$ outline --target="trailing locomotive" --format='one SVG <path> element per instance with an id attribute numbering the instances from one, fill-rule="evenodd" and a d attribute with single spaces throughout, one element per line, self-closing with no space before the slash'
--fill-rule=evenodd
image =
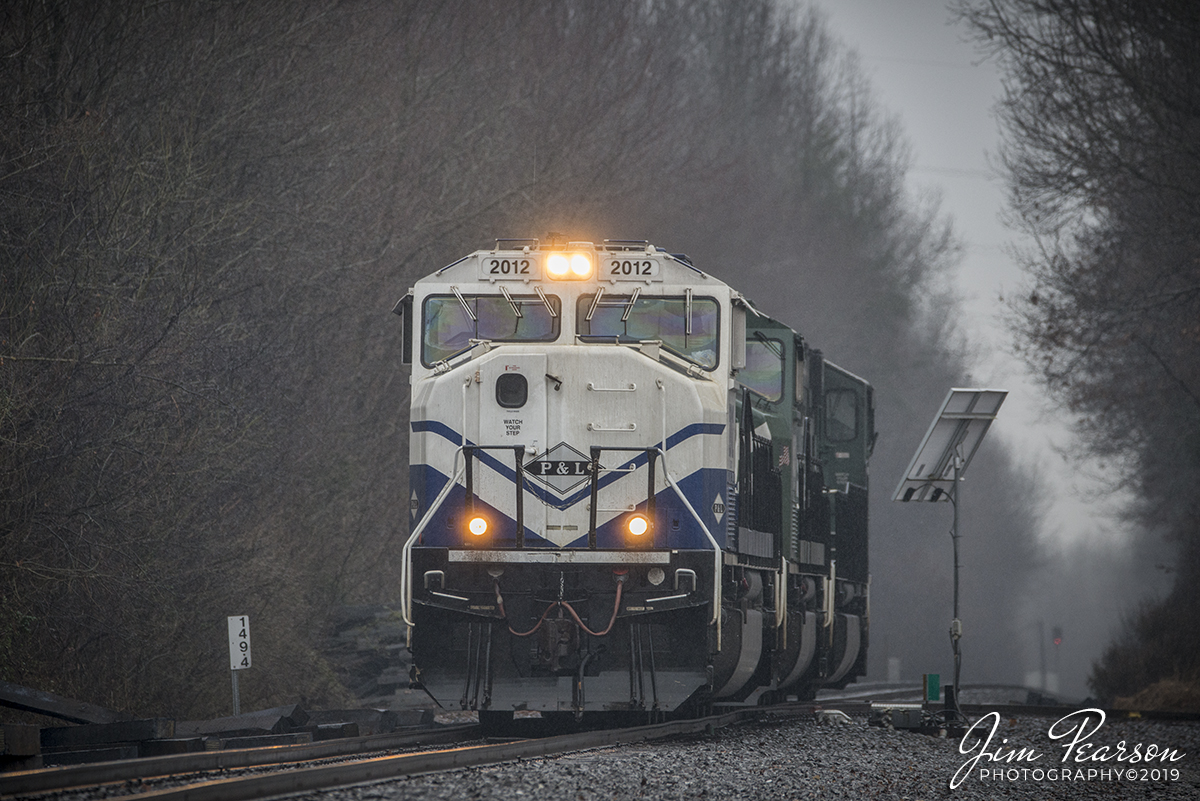
<path id="1" fill-rule="evenodd" d="M 410 632 L 414 681 L 444 708 L 479 709 L 482 721 L 496 723 L 523 709 L 579 717 L 596 713 L 693 714 L 716 702 L 763 702 L 844 685 L 865 672 L 869 619 L 867 467 L 874 440 L 872 389 L 867 382 L 827 361 L 791 328 L 760 313 L 738 292 L 677 256 L 640 241 L 582 242 L 498 239 L 493 249 L 477 251 L 417 282 L 395 308 L 404 320 L 404 359 L 412 367 L 409 534 L 403 548 L 402 611 Z"/>

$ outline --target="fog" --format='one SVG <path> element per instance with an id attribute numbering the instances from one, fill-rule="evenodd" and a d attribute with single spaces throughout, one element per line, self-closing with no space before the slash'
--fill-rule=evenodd
<path id="1" fill-rule="evenodd" d="M 969 287 L 978 239 L 954 220 L 975 202 L 929 194 L 921 141 L 911 146 L 901 100 L 878 87 L 842 17 L 769 0 L 486 3 L 415 0 L 330 7 L 323 3 L 97 4 L 29 3 L 0 25 L 3 158 L 13 167 L 0 178 L 3 259 L 3 486 L 0 597 L 15 612 L 0 619 L 1 678 L 144 713 L 207 715 L 225 703 L 223 616 L 243 612 L 255 617 L 257 670 L 242 682 L 244 703 L 345 702 L 346 691 L 315 647 L 337 606 L 395 602 L 399 548 L 407 533 L 407 388 L 392 305 L 414 280 L 497 238 L 561 232 L 580 239 L 648 239 L 728 282 L 876 388 L 879 441 L 871 468 L 872 623 L 869 679 L 886 680 L 891 657 L 911 682 L 927 671 L 950 675 L 952 555 L 948 504 L 893 504 L 889 496 L 948 388 L 1006 379 L 977 323 L 986 287 Z M 1113 537 L 1112 559 L 1086 538 L 1054 540 L 1061 495 L 1020 438 L 1020 386 L 971 467 L 962 497 L 963 681 L 1021 683 L 1039 656 L 1031 625 L 1064 626 L 1061 689 L 1082 696 L 1086 666 L 1126 604 L 1154 584 L 1153 558 Z"/>
<path id="2" fill-rule="evenodd" d="M 1133 537 L 1137 524 L 1122 516 L 1133 500 L 1118 466 L 1092 458 L 1076 438 L 1072 416 L 1048 396 L 1027 365 L 1014 354 L 1009 301 L 1028 285 L 1014 250 L 1029 243 L 1020 230 L 1006 223 L 1007 189 L 998 156 L 1002 139 L 995 108 L 1002 95 L 1000 68 L 968 41 L 969 31 L 944 0 L 890 3 L 879 0 L 824 0 L 819 3 L 833 33 L 855 53 L 882 109 L 895 117 L 912 149 L 913 163 L 905 179 L 911 193 L 937 196 L 963 249 L 949 276 L 958 299 L 957 320 L 967 345 L 970 385 L 1004 387 L 1011 392 L 983 450 L 1001 447 L 1027 487 L 1024 493 L 1037 536 L 1024 557 L 1015 561 L 1004 549 L 979 543 L 975 569 L 984 575 L 999 573 L 1023 587 L 1008 630 L 1023 662 L 1023 681 L 1042 687 L 1041 659 L 1044 646 L 1050 687 L 1076 699 L 1090 695 L 1086 680 L 1093 663 L 1143 600 L 1162 596 L 1170 586 L 1175 550 L 1156 537 Z M 988 476 L 973 472 L 964 491 L 964 513 L 972 517 L 986 510 L 1002 519 L 1006 511 Z M 970 635 L 990 637 L 998 633 L 988 594 L 973 599 L 974 611 L 963 611 L 967 650 Z M 966 537 L 990 538 L 996 531 L 984 520 L 963 524 Z M 974 681 L 977 674 L 968 649 L 964 662 L 964 681 Z M 1065 635 L 1057 648 L 1050 640 L 1054 626 Z M 1032 567 L 1031 573 L 1010 573 L 1020 563 Z"/>

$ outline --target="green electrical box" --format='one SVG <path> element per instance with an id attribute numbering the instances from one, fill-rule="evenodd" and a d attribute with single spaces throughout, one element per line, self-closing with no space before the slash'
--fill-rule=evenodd
<path id="1" fill-rule="evenodd" d="M 935 702 L 940 701 L 940 674 L 923 674 L 923 693 L 925 702 Z"/>

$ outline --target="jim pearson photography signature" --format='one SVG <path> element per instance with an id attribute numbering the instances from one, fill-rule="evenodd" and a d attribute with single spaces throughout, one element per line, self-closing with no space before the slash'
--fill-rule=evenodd
<path id="1" fill-rule="evenodd" d="M 955 789 L 978 768 L 980 780 L 1013 780 L 1014 769 L 1022 777 L 1037 780 L 1087 780 L 1097 778 L 1112 778 L 1113 766 L 1107 766 L 1108 777 L 1098 776 L 1095 764 L 1117 763 L 1115 767 L 1123 774 L 1127 773 L 1126 765 L 1169 764 L 1182 759 L 1187 754 L 1154 743 L 1129 745 L 1124 739 L 1113 745 L 1092 742 L 1093 735 L 1100 731 L 1106 720 L 1106 712 L 1097 708 L 1087 708 L 1065 715 L 1049 727 L 1047 735 L 1063 749 L 1061 760 L 1031 769 L 1044 755 L 1031 747 L 1016 748 L 1008 745 L 1008 738 L 1001 738 L 999 743 L 994 743 L 1001 718 L 999 712 L 990 712 L 974 723 L 963 736 L 959 746 L 960 753 L 972 755 L 959 768 L 950 781 L 950 788 Z M 1046 767 L 1054 763 L 1062 767 Z"/>

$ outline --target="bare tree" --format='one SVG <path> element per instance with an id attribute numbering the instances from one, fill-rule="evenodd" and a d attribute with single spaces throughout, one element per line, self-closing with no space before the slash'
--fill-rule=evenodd
<path id="1" fill-rule="evenodd" d="M 333 605 L 394 599 L 398 546 L 406 534 L 407 393 L 390 306 L 408 282 L 492 237 L 569 230 L 584 236 L 646 237 L 695 254 L 880 385 L 882 421 L 893 431 L 926 414 L 930 384 L 951 382 L 962 358 L 932 338 L 951 315 L 926 304 L 954 250 L 933 207 L 913 208 L 901 188 L 906 156 L 895 127 L 875 111 L 860 74 L 813 14 L 767 0 L 618 0 L 275 2 L 94 2 L 24 0 L 0 10 L 0 554 L 0 669 L 3 677 L 146 712 L 207 715 L 224 708 L 222 617 L 244 611 L 256 619 L 256 662 L 242 686 L 246 704 L 345 698 L 314 644 Z M 879 539 L 884 556 L 905 559 L 902 541 Z M 881 447 L 906 452 L 912 445 L 898 436 Z M 881 581 L 884 599 L 904 589 Z"/>
<path id="2" fill-rule="evenodd" d="M 1130 693 L 1161 677 L 1178 674 L 1200 679 L 1195 581 L 1200 570 L 1200 509 L 1194 488 L 1200 476 L 1200 291 L 1200 9 L 1188 2 L 1131 3 L 1096 0 L 995 0 L 961 7 L 983 48 L 997 57 L 1007 76 L 1001 114 L 1008 135 L 1002 160 L 1010 176 L 1012 219 L 1037 242 L 1023 257 L 1032 288 L 1015 306 L 1020 350 L 1042 375 L 1047 385 L 1078 418 L 1083 441 L 1091 452 L 1120 463 L 1123 481 L 1140 499 L 1130 511 L 1132 524 L 1147 535 L 1165 535 L 1180 546 L 1176 589 L 1164 603 L 1190 623 L 1167 630 L 1159 607 L 1149 607 L 1124 642 L 1112 648 L 1094 673 L 1093 688 L 1106 697 Z M 1118 662 L 1139 665 L 1138 669 L 1114 669 Z"/>

